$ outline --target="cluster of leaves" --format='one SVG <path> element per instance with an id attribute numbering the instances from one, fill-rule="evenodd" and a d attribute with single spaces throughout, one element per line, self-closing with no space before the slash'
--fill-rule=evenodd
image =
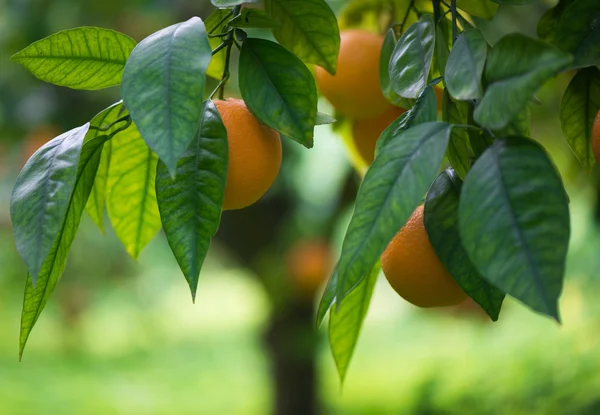
<path id="1" fill-rule="evenodd" d="M 600 56 L 600 3 L 595 0 L 562 1 L 544 15 L 537 27 L 541 40 L 516 33 L 506 35 L 491 46 L 469 16 L 492 19 L 500 3 L 524 6 L 529 0 L 455 0 L 448 2 L 432 0 L 432 13 L 420 9 L 418 1 L 404 1 L 419 18 L 404 31 L 400 23 L 389 30 L 381 54 L 381 82 L 384 93 L 390 103 L 411 108 L 385 130 L 378 141 L 375 160 L 366 173 L 358 193 L 354 212 L 343 243 L 341 256 L 321 301 L 317 317 L 319 325 L 330 310 L 329 330 L 331 345 L 341 378 L 345 376 L 372 293 L 381 255 L 392 238 L 424 199 L 424 223 L 435 251 L 463 290 L 485 310 L 492 320 L 497 320 L 505 295 L 510 295 L 537 312 L 559 320 L 558 299 L 561 293 L 570 231 L 568 199 L 558 171 L 542 146 L 530 138 L 528 104 L 536 99 L 535 94 L 547 81 L 563 72 L 578 71 L 565 92 L 561 107 L 561 120 L 565 137 L 586 170 L 590 171 L 594 162 L 590 144 L 593 119 L 600 108 L 599 72 Z M 436 102 L 432 86 L 441 81 L 445 86 L 441 121 L 437 119 Z M 445 159 L 450 167 L 438 174 Z"/>
<path id="2" fill-rule="evenodd" d="M 196 17 L 160 30 L 138 43 L 124 34 L 96 27 L 81 27 L 57 33 L 34 43 L 11 57 L 41 80 L 74 89 L 92 90 L 121 85 L 122 100 L 101 112 L 89 122 L 49 141 L 30 158 L 17 179 L 11 199 L 11 213 L 17 249 L 28 268 L 20 336 L 20 355 L 32 329 L 62 275 L 71 245 L 85 209 L 102 231 L 105 208 L 116 234 L 131 257 L 135 258 L 162 227 L 194 297 L 200 271 L 211 240 L 220 223 L 228 161 L 227 132 L 211 98 L 216 94 L 221 98 L 229 75 L 230 56 L 234 47 L 239 49 L 239 84 L 242 97 L 253 114 L 262 122 L 287 137 L 309 148 L 313 146 L 314 125 L 334 122 L 332 118 L 317 112 L 317 91 L 314 79 L 306 63 L 318 64 L 335 74 L 340 38 L 335 15 L 324 0 L 265 0 L 265 10 L 242 8 L 239 0 L 212 0 L 217 9 L 205 21 Z M 243 28 L 271 28 L 278 42 L 247 36 Z M 206 76 L 221 78 L 218 87 L 210 95 L 205 92 Z"/>

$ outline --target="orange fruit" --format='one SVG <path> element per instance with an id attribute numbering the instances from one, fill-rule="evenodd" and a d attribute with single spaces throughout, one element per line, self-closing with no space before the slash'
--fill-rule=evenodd
<path id="1" fill-rule="evenodd" d="M 437 256 L 429 240 L 423 221 L 423 205 L 420 205 L 413 213 L 405 225 L 394 237 L 381 257 L 381 263 L 384 274 L 392 287 L 402 298 L 419 307 L 439 307 L 455 305 L 465 300 L 467 296 L 453 278 Z"/>
<path id="2" fill-rule="evenodd" d="M 301 240 L 292 246 L 287 255 L 286 261 L 289 274 L 291 278 L 291 283 L 295 292 L 306 298 L 312 298 L 324 281 L 332 272 L 334 263 L 333 256 L 330 246 L 324 241 L 318 240 Z"/>
<path id="3" fill-rule="evenodd" d="M 600 165 L 600 111 L 598 111 L 593 124 L 591 140 L 592 148 L 595 160 L 598 165 Z"/>
<path id="4" fill-rule="evenodd" d="M 274 130 L 258 121 L 250 112 L 243 101 L 238 99 L 214 100 L 217 109 L 222 119 L 228 135 L 228 154 L 229 158 L 227 179 L 224 196 L 223 209 L 228 210 L 241 209 L 254 203 L 264 195 L 277 177 L 282 162 L 282 149 L 280 135 Z"/>
<path id="5" fill-rule="evenodd" d="M 358 152 L 367 164 L 372 164 L 374 157 L 376 144 L 378 139 L 384 130 L 406 110 L 395 106 L 390 105 L 388 109 L 380 115 L 374 118 L 354 121 L 352 130 L 354 143 Z"/>
<path id="6" fill-rule="evenodd" d="M 337 111 L 353 119 L 366 119 L 376 117 L 383 113 L 390 105 L 381 91 L 379 76 L 379 60 L 384 37 L 363 30 L 351 29 L 340 32 L 341 40 L 336 76 L 332 76 L 324 69 L 320 67 L 315 67 L 315 78 L 321 94 L 327 98 Z"/>

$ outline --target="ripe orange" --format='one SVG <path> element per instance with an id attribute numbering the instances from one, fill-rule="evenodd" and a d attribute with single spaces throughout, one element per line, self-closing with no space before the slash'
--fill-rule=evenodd
<path id="1" fill-rule="evenodd" d="M 593 154 L 597 164 L 600 165 L 600 111 L 598 111 L 593 124 L 591 140 Z"/>
<path id="2" fill-rule="evenodd" d="M 380 115 L 374 118 L 354 121 L 352 131 L 355 147 L 363 159 L 367 164 L 371 164 L 374 159 L 375 149 L 377 141 L 383 131 L 406 110 L 395 106 L 390 105 L 388 109 Z"/>
<path id="3" fill-rule="evenodd" d="M 225 190 L 223 206 L 223 210 L 241 209 L 254 203 L 263 196 L 273 183 L 278 174 L 282 159 L 282 148 L 279 134 L 274 130 L 258 121 L 250 112 L 243 101 L 238 99 L 215 100 L 214 102 L 227 131 L 228 137 L 228 152 L 229 158 L 227 180 Z"/>
<path id="4" fill-rule="evenodd" d="M 292 246 L 287 255 L 286 262 L 289 275 L 291 278 L 291 284 L 295 292 L 301 296 L 307 298 L 312 298 L 316 292 L 326 279 L 331 273 L 334 265 L 333 255 L 330 247 L 325 241 L 317 240 L 301 240 Z"/>
<path id="5" fill-rule="evenodd" d="M 413 213 L 405 225 L 392 240 L 381 257 L 382 269 L 392 288 L 404 299 L 419 307 L 438 307 L 455 305 L 465 300 L 467 296 L 458 285 L 437 256 L 429 240 L 423 221 L 423 205 L 420 205 Z"/>
<path id="6" fill-rule="evenodd" d="M 326 97 L 339 112 L 353 119 L 364 119 L 376 117 L 383 113 L 390 105 L 381 91 L 379 76 L 379 60 L 384 37 L 363 30 L 351 29 L 340 32 L 341 40 L 336 76 L 332 76 L 321 67 L 316 67 L 315 72 L 316 81 L 322 95 Z"/>

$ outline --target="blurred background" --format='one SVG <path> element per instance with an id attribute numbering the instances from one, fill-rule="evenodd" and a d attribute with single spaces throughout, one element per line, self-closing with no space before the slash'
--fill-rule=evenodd
<path id="1" fill-rule="evenodd" d="M 564 179 L 571 201 L 572 233 L 565 287 L 561 300 L 562 325 L 535 314 L 513 300 L 506 301 L 498 323 L 491 323 L 476 306 L 465 306 L 427 311 L 415 308 L 398 297 L 383 278 L 379 280 L 345 384 L 341 388 L 327 342 L 326 325 L 314 331 L 314 311 L 319 294 L 338 253 L 359 182 L 341 140 L 330 126 L 316 127 L 315 148 L 309 151 L 288 140 L 284 141 L 284 162 L 277 182 L 262 201 L 246 210 L 225 213 L 203 269 L 195 305 L 162 233 L 147 247 L 137 263 L 129 258 L 110 229 L 104 236 L 85 215 L 64 276 L 31 335 L 22 364 L 17 361 L 18 331 L 26 271 L 14 247 L 8 207 L 11 189 L 22 165 L 37 148 L 56 135 L 88 121 L 92 116 L 119 98 L 118 87 L 92 93 L 51 86 L 38 81 L 23 68 L 9 61 L 10 56 L 30 43 L 59 30 L 88 25 L 117 29 L 139 40 L 164 27 L 195 15 L 206 17 L 212 10 L 209 0 L 0 0 L 0 415 L 50 415 L 285 414 L 596 414 L 600 413 L 600 268 L 598 218 L 598 170 L 590 177 L 584 174 L 561 135 L 558 114 L 560 98 L 572 74 L 563 74 L 537 94 L 542 104 L 532 106 L 532 136 L 547 146 Z M 517 29 L 535 37 L 535 23 L 552 2 L 539 1 L 525 8 L 502 7 L 491 24 L 478 21 L 490 43 Z M 338 13 L 346 1 L 329 1 Z M 237 95 L 234 78 L 227 95 Z M 332 110 L 322 101 L 320 111 L 332 114 Z M 375 5 L 386 1 L 368 0 Z"/>

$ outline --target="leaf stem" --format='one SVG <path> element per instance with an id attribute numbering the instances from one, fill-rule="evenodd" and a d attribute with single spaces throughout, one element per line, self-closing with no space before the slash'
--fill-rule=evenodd
<path id="1" fill-rule="evenodd" d="M 230 77 L 230 70 L 229 68 L 232 48 L 235 42 L 235 29 L 231 29 L 226 32 L 226 36 L 223 42 L 211 53 L 214 55 L 224 48 L 225 50 L 225 58 L 223 74 L 219 83 L 208 99 L 212 99 L 218 92 L 218 99 L 222 100 L 224 97 L 224 92 L 225 86 Z M 241 10 L 241 6 L 235 6 L 230 14 L 235 17 L 239 15 Z"/>
<path id="2" fill-rule="evenodd" d="M 415 0 L 411 0 L 411 1 L 406 10 L 406 12 L 400 26 L 400 34 L 404 33 L 404 28 L 408 20 L 411 10 L 414 6 Z"/>
<path id="3" fill-rule="evenodd" d="M 228 19 L 232 18 L 232 12 L 230 12 L 226 14 L 208 33 L 209 35 L 211 34 L 218 28 Z"/>
<path id="4" fill-rule="evenodd" d="M 452 44 L 454 45 L 455 42 L 458 36 L 457 19 L 457 13 L 456 0 L 451 0 L 450 11 L 451 9 L 452 17 Z"/>

